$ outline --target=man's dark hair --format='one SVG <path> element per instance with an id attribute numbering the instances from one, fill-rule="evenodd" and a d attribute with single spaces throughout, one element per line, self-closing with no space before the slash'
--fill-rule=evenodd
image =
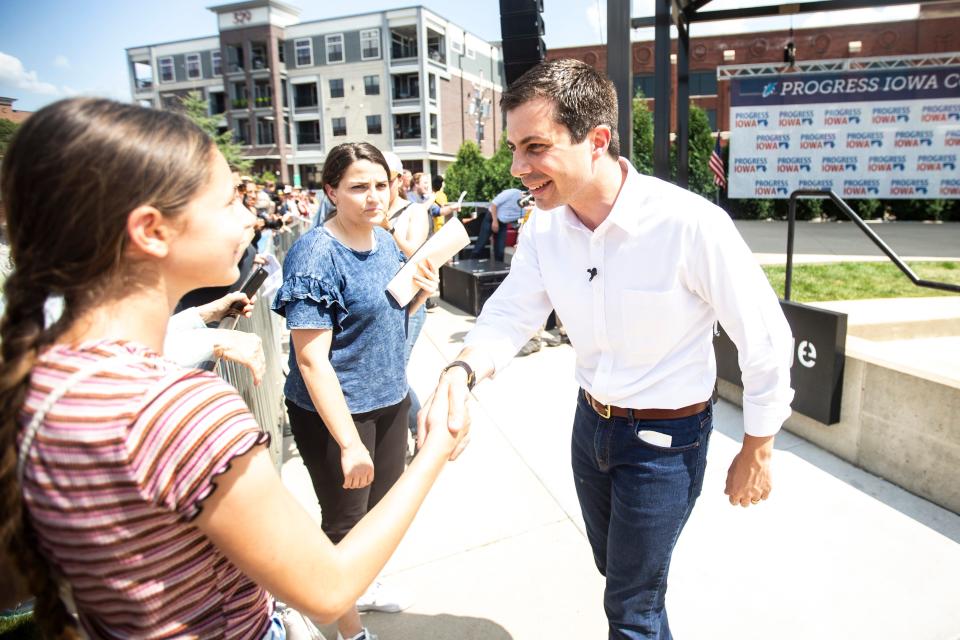
<path id="1" fill-rule="evenodd" d="M 618 120 L 617 95 L 612 82 L 601 72 L 581 61 L 573 59 L 557 59 L 543 62 L 531 68 L 509 86 L 502 96 L 500 102 L 502 110 L 506 113 L 534 99 L 545 98 L 553 102 L 556 120 L 567 128 L 574 143 L 582 142 L 592 129 L 600 125 L 608 125 L 611 130 L 611 138 L 607 152 L 615 159 L 620 156 L 620 146 L 617 128 Z"/>

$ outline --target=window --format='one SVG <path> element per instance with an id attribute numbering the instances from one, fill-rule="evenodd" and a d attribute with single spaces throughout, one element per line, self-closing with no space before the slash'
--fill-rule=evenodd
<path id="1" fill-rule="evenodd" d="M 419 140 L 421 137 L 421 120 L 419 114 L 399 114 L 394 116 L 394 138 L 397 140 Z"/>
<path id="2" fill-rule="evenodd" d="M 372 75 L 370 76 L 364 76 L 364 89 L 365 95 L 380 95 L 380 79 L 378 75 Z"/>
<path id="3" fill-rule="evenodd" d="M 211 115 L 216 115 L 224 113 L 226 109 L 226 105 L 224 93 L 221 91 L 209 92 L 209 102 Z"/>
<path id="4" fill-rule="evenodd" d="M 427 52 L 429 60 L 441 64 L 446 64 L 446 47 L 445 36 L 441 33 L 428 28 L 427 31 Z"/>
<path id="5" fill-rule="evenodd" d="M 462 55 L 464 53 L 463 44 L 457 41 L 451 41 L 451 48 L 454 52 Z"/>
<path id="6" fill-rule="evenodd" d="M 340 98 L 344 97 L 344 88 L 343 79 L 330 79 L 329 83 L 330 97 L 333 98 Z"/>
<path id="7" fill-rule="evenodd" d="M 431 100 L 436 101 L 437 97 L 436 86 L 436 75 L 431 73 L 432 74 L 428 74 L 428 96 Z"/>
<path id="8" fill-rule="evenodd" d="M 304 84 L 294 84 L 294 109 L 314 107 L 318 106 L 318 93 L 316 83 L 313 82 Z"/>
<path id="9" fill-rule="evenodd" d="M 320 120 L 306 120 L 304 121 L 297 121 L 297 131 L 298 145 L 305 145 L 320 144 Z"/>
<path id="10" fill-rule="evenodd" d="M 411 74 L 393 74 L 393 99 L 398 100 L 419 99 L 420 95 L 419 90 L 419 74 L 415 73 Z"/>
<path id="11" fill-rule="evenodd" d="M 158 60 L 160 82 L 171 82 L 175 81 L 173 57 L 165 57 Z"/>
<path id="12" fill-rule="evenodd" d="M 231 106 L 235 109 L 243 109 L 247 107 L 248 97 L 248 90 L 246 82 L 235 82 L 231 84 L 232 98 Z"/>
<path id="13" fill-rule="evenodd" d="M 438 119 L 436 114 L 429 114 L 430 130 L 430 138 L 434 141 L 438 140 Z"/>
<path id="14" fill-rule="evenodd" d="M 376 134 L 382 134 L 382 124 L 380 115 L 366 115 L 367 134 L 371 135 Z"/>
<path id="15" fill-rule="evenodd" d="M 380 29 L 360 30 L 361 54 L 361 60 L 367 60 L 376 59 L 380 57 Z"/>
<path id="16" fill-rule="evenodd" d="M 281 63 L 285 63 L 285 48 L 283 40 L 278 38 L 277 41 L 278 61 Z"/>
<path id="17" fill-rule="evenodd" d="M 272 89 L 269 81 L 258 81 L 254 83 L 255 107 L 258 108 L 264 108 L 272 106 Z"/>
<path id="18" fill-rule="evenodd" d="M 707 116 L 709 121 L 710 125 L 712 131 L 717 131 L 717 109 L 706 109 Z"/>
<path id="19" fill-rule="evenodd" d="M 416 58 L 418 56 L 417 41 L 417 30 L 416 26 L 410 26 L 406 27 L 398 27 L 391 30 L 391 57 L 394 59 Z"/>
<path id="20" fill-rule="evenodd" d="M 693 72 L 689 74 L 689 95 L 717 95 L 717 79 L 716 72 Z"/>
<path id="21" fill-rule="evenodd" d="M 655 98 L 655 83 L 653 75 L 638 75 L 633 77 L 634 94 L 636 97 L 637 89 L 641 90 L 645 98 Z"/>
<path id="22" fill-rule="evenodd" d="M 275 142 L 273 120 L 268 120 L 264 118 L 257 118 L 257 145 L 273 145 Z"/>
<path id="23" fill-rule="evenodd" d="M 248 120 L 245 118 L 240 118 L 238 119 L 234 119 L 233 124 L 233 131 L 234 137 L 238 144 L 245 145 L 250 145 L 249 134 L 249 129 Z"/>
<path id="24" fill-rule="evenodd" d="M 295 63 L 296 67 L 313 66 L 312 40 L 308 38 L 309 39 L 300 39 L 295 41 Z"/>
<path id="25" fill-rule="evenodd" d="M 227 49 L 228 59 L 228 71 L 231 73 L 239 72 L 244 70 L 244 50 L 242 45 L 228 45 Z"/>
<path id="26" fill-rule="evenodd" d="M 344 61 L 343 34 L 336 34 L 325 36 L 326 60 L 328 64 L 339 63 Z"/>
<path id="27" fill-rule="evenodd" d="M 343 117 L 336 117 L 332 119 L 332 128 L 334 136 L 347 136 L 346 119 Z"/>
<path id="28" fill-rule="evenodd" d="M 217 76 L 222 75 L 222 64 L 221 53 L 219 50 L 211 51 L 212 75 Z"/>
<path id="29" fill-rule="evenodd" d="M 254 70 L 265 69 L 269 67 L 266 42 L 251 42 L 251 57 L 252 67 Z"/>
<path id="30" fill-rule="evenodd" d="M 200 60 L 200 55 L 197 53 L 192 53 L 185 56 L 185 64 L 188 79 L 198 79 L 202 77 L 202 72 Z"/>
<path id="31" fill-rule="evenodd" d="M 465 50 L 466 57 L 469 59 L 475 59 L 476 55 L 476 54 L 475 50 L 469 47 L 466 47 Z"/>

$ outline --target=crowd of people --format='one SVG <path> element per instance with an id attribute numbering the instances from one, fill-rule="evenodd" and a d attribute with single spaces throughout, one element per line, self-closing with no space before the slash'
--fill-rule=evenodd
<path id="1" fill-rule="evenodd" d="M 4 285 L 6 305 L 0 327 L 0 577 L 2 604 L 33 594 L 36 620 L 47 637 L 206 637 L 283 639 L 304 631 L 319 638 L 310 620 L 336 624 L 338 640 L 376 640 L 359 615 L 363 610 L 400 611 L 411 601 L 376 581 L 445 463 L 462 452 L 471 421 L 465 402 L 474 385 L 503 368 L 554 310 L 561 314 L 577 358 L 578 396 L 572 443 L 573 474 L 596 566 L 608 581 L 603 602 L 611 639 L 671 638 L 665 607 L 666 578 L 673 549 L 700 492 L 712 423 L 713 327 L 720 320 L 742 354 L 746 436 L 727 476 L 730 504 L 749 507 L 769 498 L 772 438 L 789 412 L 790 333 L 775 297 L 726 214 L 695 195 L 638 173 L 618 154 L 616 96 L 609 79 L 580 61 L 541 62 L 514 83 L 502 97 L 515 174 L 538 205 L 533 216 L 519 188 L 498 194 L 480 233 L 495 236 L 495 258 L 503 259 L 502 228 L 528 218 L 507 278 L 484 308 L 458 357 L 444 367 L 435 392 L 420 405 L 407 380 L 408 359 L 439 281 L 439 264 L 420 262 L 413 280 L 420 292 L 405 306 L 386 293 L 387 284 L 434 230 L 457 211 L 434 177 L 405 170 L 398 156 L 365 143 L 344 143 L 329 150 L 322 170 L 322 194 L 237 177 L 207 134 L 180 115 L 102 99 L 70 98 L 41 109 L 20 127 L 4 159 L 1 184 L 13 269 Z M 291 429 L 322 510 L 318 525 L 284 487 L 267 451 L 267 438 L 234 388 L 196 364 L 211 355 L 233 358 L 262 375 L 262 350 L 205 333 L 227 314 L 250 314 L 253 304 L 269 304 L 290 331 L 289 371 L 283 388 Z M 257 301 L 235 289 L 270 252 L 270 236 L 298 224 L 305 230 L 286 253 L 273 300 Z M 406 458 L 408 431 L 416 430 L 417 455 Z"/>

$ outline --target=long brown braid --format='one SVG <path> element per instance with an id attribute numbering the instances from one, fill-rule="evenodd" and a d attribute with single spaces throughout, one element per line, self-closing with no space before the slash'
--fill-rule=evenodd
<path id="1" fill-rule="evenodd" d="M 137 267 L 124 257 L 127 244 L 126 220 L 130 212 L 142 205 L 152 205 L 169 218 L 178 215 L 209 180 L 214 143 L 204 132 L 182 116 L 101 99 L 71 99 L 57 102 L 33 114 L 19 129 L 9 147 L 2 167 L 2 192 L 6 227 L 14 270 L 4 284 L 6 306 L 0 326 L 0 568 L 11 561 L 17 565 L 30 591 L 36 596 L 35 619 L 45 636 L 55 638 L 79 638 L 74 622 L 60 598 L 54 558 L 47 558 L 32 527 L 16 475 L 19 417 L 29 385 L 31 371 L 40 353 L 62 335 L 82 312 L 106 296 L 115 295 L 117 287 L 135 284 Z M 58 295 L 64 298 L 64 310 L 58 321 L 46 328 L 44 307 L 48 297 Z"/>

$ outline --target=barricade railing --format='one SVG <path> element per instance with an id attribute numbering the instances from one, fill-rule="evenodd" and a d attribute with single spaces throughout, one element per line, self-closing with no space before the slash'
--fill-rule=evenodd
<path id="1" fill-rule="evenodd" d="M 238 390 L 263 431 L 271 435 L 270 451 L 274 464 L 279 468 L 283 461 L 282 455 L 284 430 L 287 423 L 287 416 L 284 404 L 283 387 L 285 378 L 284 371 L 287 355 L 284 345 L 284 324 L 282 319 L 270 310 L 270 301 L 258 299 L 250 318 L 241 318 L 234 329 L 257 334 L 261 339 L 265 362 L 265 370 L 260 385 L 254 385 L 252 374 L 247 368 L 236 363 L 221 359 L 217 366 L 218 374 Z M 299 236 L 309 229 L 309 224 L 297 224 L 292 226 L 289 231 L 274 234 L 274 249 L 277 260 L 282 264 L 287 252 Z"/>

